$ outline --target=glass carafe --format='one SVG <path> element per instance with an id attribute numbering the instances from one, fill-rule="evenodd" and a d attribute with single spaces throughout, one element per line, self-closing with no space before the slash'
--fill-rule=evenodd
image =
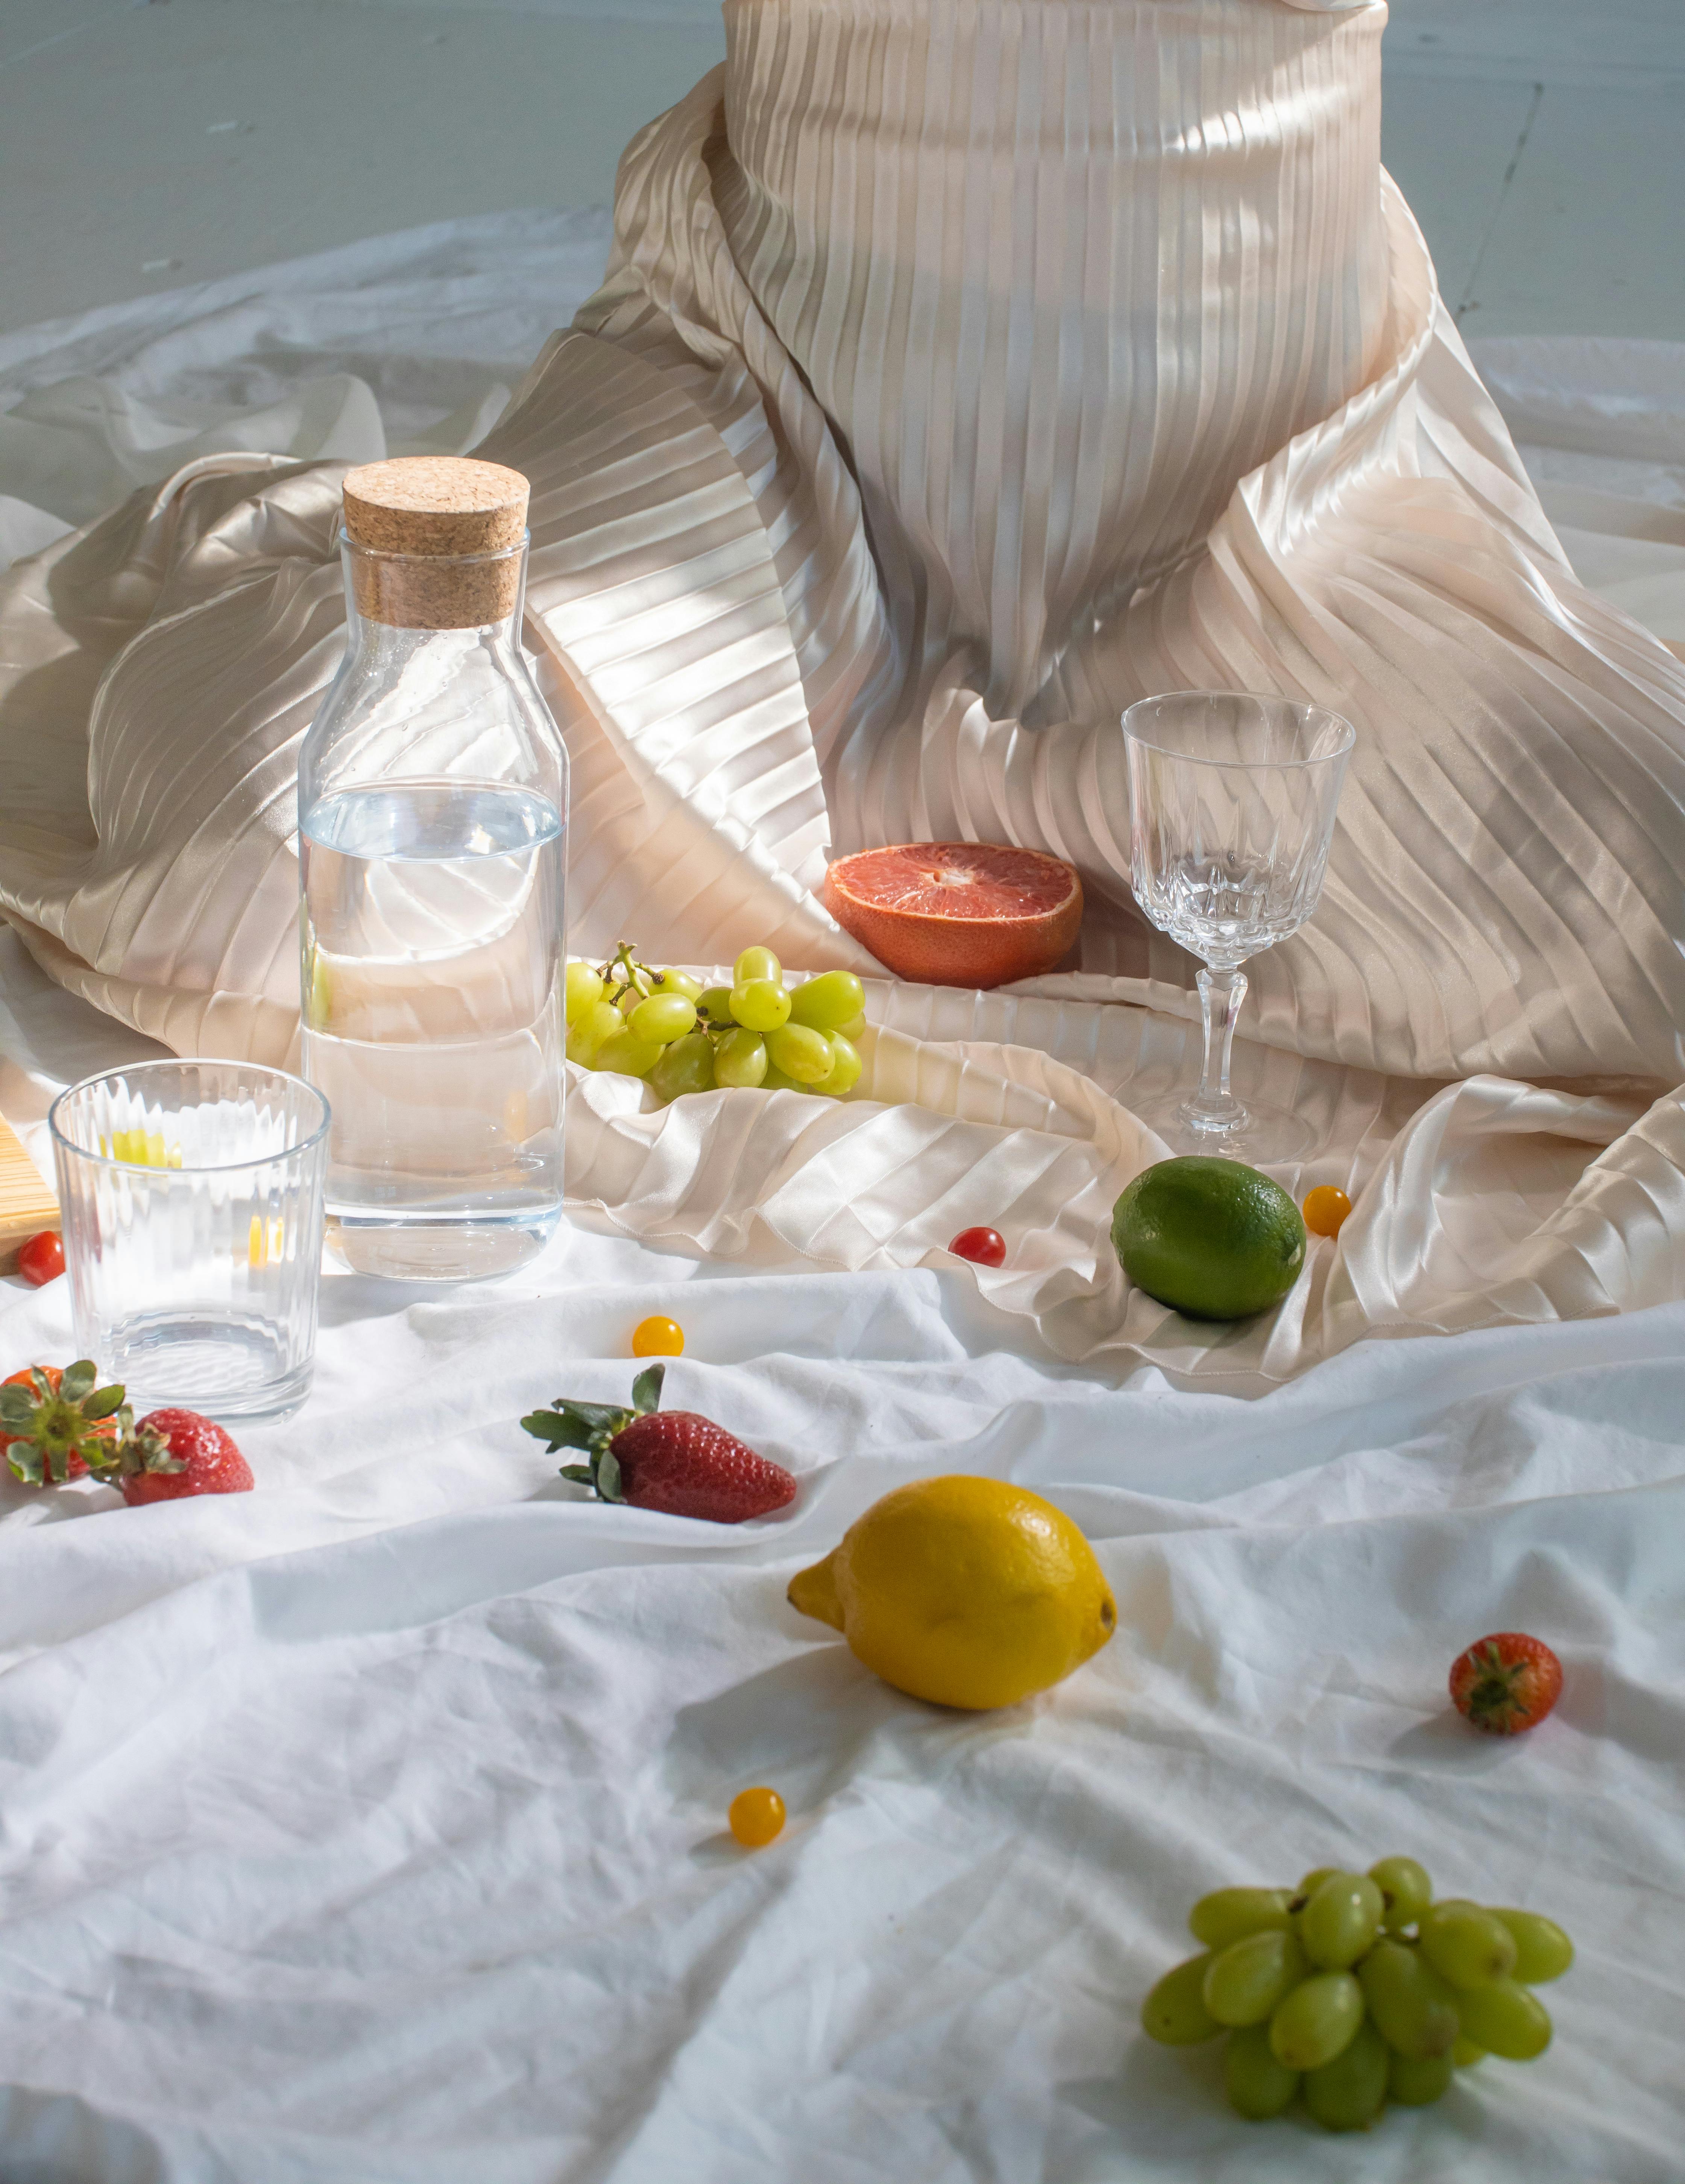
<path id="1" fill-rule="evenodd" d="M 331 1105 L 325 1211 L 330 1247 L 357 1271 L 413 1279 L 459 1280 L 508 1273 L 540 1251 L 561 1213 L 567 756 L 519 643 L 525 576 L 526 482 L 516 471 L 467 460 L 405 459 L 368 465 L 347 476 L 342 543 L 349 619 L 346 658 L 300 750 L 298 825 L 301 877 L 303 1072 Z"/>

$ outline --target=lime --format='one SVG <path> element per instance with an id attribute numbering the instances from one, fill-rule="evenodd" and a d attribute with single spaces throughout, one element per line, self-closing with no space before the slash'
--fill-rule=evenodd
<path id="1" fill-rule="evenodd" d="M 1274 1305 L 1290 1290 L 1304 1261 L 1305 1226 L 1292 1199 L 1273 1180 L 1243 1163 L 1219 1157 L 1187 1156 L 1159 1162 L 1133 1178 L 1114 1207 L 1111 1240 L 1128 1279 L 1162 1303 L 1193 1318 L 1224 1321 L 1249 1317 Z"/>

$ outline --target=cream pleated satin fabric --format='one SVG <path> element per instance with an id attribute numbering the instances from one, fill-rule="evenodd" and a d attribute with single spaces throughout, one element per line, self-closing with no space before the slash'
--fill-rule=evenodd
<path id="1" fill-rule="evenodd" d="M 1378 163 L 1381 6 L 1261 0 L 728 0 L 726 65 L 642 134 L 622 160 L 607 285 L 542 356 L 483 449 L 533 481 L 530 626 L 576 760 L 571 878 L 576 946 L 609 947 L 623 933 L 700 965 L 766 937 L 792 965 L 870 964 L 815 900 L 826 847 L 960 835 L 1046 846 L 1082 866 L 1092 902 L 1081 973 L 993 998 L 876 988 L 870 1074 L 850 1104 L 731 1092 L 647 1113 L 634 1083 L 586 1078 L 570 1091 L 570 1188 L 631 1232 L 761 1264 L 919 1264 L 971 1219 L 1015 1234 L 1010 1268 L 977 1280 L 1004 1321 L 1063 1355 L 1263 1384 L 1364 1334 L 1607 1313 L 1685 1286 L 1685 667 L 1576 582 L 1441 306 L 1421 237 Z M 297 744 L 338 655 L 342 617 L 331 541 L 339 470 L 212 456 L 15 573 L 2 592 L 0 900 L 55 977 L 179 1049 L 286 1054 L 296 1020 L 292 788 Z M 1254 963 L 1241 1075 L 1315 1116 L 1326 1148 L 1304 1176 L 1363 1186 L 1339 1249 L 1321 1245 L 1291 1306 L 1265 1327 L 1200 1332 L 1122 1290 L 1104 1235 L 1111 1199 L 1155 1147 L 1129 1115 L 1131 1092 L 1186 1065 L 1192 965 L 1132 910 L 1119 711 L 1137 696 L 1181 687 L 1276 690 L 1336 707 L 1359 732 L 1321 910 L 1304 933 Z"/>

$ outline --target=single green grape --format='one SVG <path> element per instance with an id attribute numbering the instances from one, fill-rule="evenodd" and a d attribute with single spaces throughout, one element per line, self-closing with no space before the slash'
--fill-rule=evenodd
<path id="1" fill-rule="evenodd" d="M 1456 2001 L 1463 2036 L 1492 2053 L 1515 2061 L 1528 2061 L 1543 2053 L 1550 2042 L 1553 2027 L 1548 2010 L 1529 1989 L 1510 1977 L 1458 1992 Z"/>
<path id="2" fill-rule="evenodd" d="M 1268 2020 L 1284 1997 L 1308 1975 L 1310 1968 L 1297 1937 L 1285 1928 L 1256 1932 L 1215 1953 L 1205 1976 L 1204 1995 L 1206 2008 L 1221 2024 L 1243 2028 Z"/>
<path id="3" fill-rule="evenodd" d="M 1143 2028 L 1150 2037 L 1165 2045 L 1193 2044 L 1212 2038 L 1222 2029 L 1204 2005 L 1203 1982 L 1211 1956 L 1205 1952 L 1174 1967 L 1156 1983 L 1143 2003 L 1141 2018 Z"/>
<path id="4" fill-rule="evenodd" d="M 1548 1982 L 1563 1975 L 1572 1965 L 1575 1953 L 1571 1940 L 1560 1926 L 1543 1915 L 1511 1908 L 1492 1907 L 1492 1915 L 1508 1929 L 1515 1942 L 1518 1953 L 1512 1977 L 1528 1986 Z"/>
<path id="5" fill-rule="evenodd" d="M 653 1045 L 665 1045 L 681 1039 L 692 1031 L 698 1020 L 694 1004 L 683 995 L 662 993 L 653 995 L 635 1009 L 628 1018 L 628 1028 L 634 1035 Z"/>
<path id="6" fill-rule="evenodd" d="M 1302 1898 L 1308 1900 L 1322 1881 L 1331 1877 L 1342 1869 L 1334 1868 L 1318 1868 L 1313 1869 L 1301 1879 L 1294 1893 L 1294 1901 Z"/>
<path id="7" fill-rule="evenodd" d="M 628 1028 L 624 1028 L 605 1040 L 597 1052 L 593 1065 L 598 1070 L 642 1078 L 647 1077 L 662 1055 L 662 1047 L 638 1038 Z"/>
<path id="8" fill-rule="evenodd" d="M 1452 2049 L 1452 2061 L 1455 2069 L 1471 2068 L 1484 2059 L 1488 2051 L 1473 2041 L 1460 2035 Z"/>
<path id="9" fill-rule="evenodd" d="M 1321 1881 L 1299 1917 L 1299 1934 L 1308 1957 L 1321 1970 L 1346 1970 L 1369 1949 L 1379 1928 L 1383 1906 L 1382 1892 L 1371 1878 L 1345 1872 L 1337 1872 Z"/>
<path id="10" fill-rule="evenodd" d="M 598 1052 L 606 1039 L 624 1029 L 623 1020 L 615 1008 L 601 999 L 592 1005 L 569 1026 L 565 1049 L 568 1058 L 585 1067 L 594 1067 Z"/>
<path id="11" fill-rule="evenodd" d="M 822 1030 L 836 1029 L 864 1013 L 864 988 L 859 978 L 850 972 L 837 970 L 823 973 L 804 983 L 792 992 L 792 1021 Z"/>
<path id="12" fill-rule="evenodd" d="M 768 1031 L 765 1038 L 771 1065 L 795 1081 L 815 1086 L 831 1071 L 834 1057 L 823 1032 L 792 1022 Z"/>
<path id="13" fill-rule="evenodd" d="M 1440 1975 L 1458 1989 L 1473 1988 L 1512 1975 L 1520 1953 L 1510 1930 L 1482 1907 L 1464 1899 L 1446 1899 L 1432 1906 L 1420 1921 L 1419 1931 L 1421 1951 Z"/>
<path id="14" fill-rule="evenodd" d="M 839 1032 L 827 1031 L 825 1034 L 831 1056 L 831 1067 L 829 1073 L 813 1088 L 816 1092 L 832 1097 L 842 1097 L 857 1084 L 864 1069 L 862 1058 L 850 1040 Z"/>
<path id="15" fill-rule="evenodd" d="M 694 1004 L 698 1003 L 703 989 L 702 983 L 690 974 L 676 968 L 668 967 L 655 974 L 655 985 L 657 993 L 679 994 Z"/>
<path id="16" fill-rule="evenodd" d="M 699 1015 L 717 1025 L 724 1026 L 733 1022 L 730 1006 L 732 989 L 730 986 L 715 985 L 704 989 L 698 999 L 697 1005 Z"/>
<path id="17" fill-rule="evenodd" d="M 1212 1892 L 1197 1901 L 1189 1914 L 1188 1926 L 1194 1937 L 1209 1948 L 1220 1949 L 1258 1932 L 1287 1930 L 1291 1897 L 1286 1890 L 1251 1887 L 1232 1887 Z"/>
<path id="18" fill-rule="evenodd" d="M 1359 1984 L 1349 1972 L 1338 1971 L 1318 1974 L 1295 1986 L 1277 2007 L 1270 2023 L 1271 2044 L 1277 2060 L 1287 2068 L 1304 2071 L 1317 2070 L 1334 2059 L 1349 2042 L 1364 2017 L 1364 2002 Z"/>
<path id="19" fill-rule="evenodd" d="M 765 1078 L 769 1065 L 765 1040 L 757 1033 L 739 1028 L 726 1033 L 719 1041 L 715 1054 L 715 1078 L 719 1085 L 737 1089 L 752 1088 L 760 1085 Z"/>
<path id="20" fill-rule="evenodd" d="M 1370 1869 L 1370 1877 L 1381 1888 L 1383 1898 L 1382 1924 L 1389 1933 L 1396 1933 L 1416 1923 L 1432 1903 L 1432 1882 L 1426 1870 L 1418 1862 L 1404 1855 L 1385 1858 Z"/>
<path id="21" fill-rule="evenodd" d="M 1263 2121 L 1282 2114 L 1300 2087 L 1300 2075 L 1281 2064 L 1271 2050 L 1267 2026 L 1260 2024 L 1232 2032 L 1225 2055 L 1225 2088 L 1231 2106 L 1243 2118 Z"/>
<path id="22" fill-rule="evenodd" d="M 765 981 L 777 985 L 782 983 L 782 969 L 778 958 L 770 949 L 762 946 L 747 948 L 736 960 L 733 972 L 734 985 L 740 987 L 751 983 Z"/>
<path id="23" fill-rule="evenodd" d="M 566 1021 L 570 1025 L 602 996 L 604 983 L 600 973 L 585 961 L 570 961 L 567 964 L 564 977 L 564 1007 Z"/>
<path id="24" fill-rule="evenodd" d="M 732 990 L 729 1004 L 731 1017 L 742 1027 L 765 1034 L 786 1024 L 791 1013 L 791 998 L 781 985 L 766 978 L 740 982 Z"/>
<path id="25" fill-rule="evenodd" d="M 1314 2120 L 1331 2131 L 1362 2129 L 1372 2121 L 1386 2100 L 1390 2061 L 1387 2044 L 1371 2023 L 1361 2022 L 1338 2055 L 1323 2065 L 1306 2072 L 1302 2083 L 1305 2105 Z"/>
<path id="26" fill-rule="evenodd" d="M 835 1029 L 838 1034 L 853 1042 L 857 1042 L 867 1028 L 867 1018 L 863 1009 L 859 1014 L 839 1025 L 828 1028 Z"/>
<path id="27" fill-rule="evenodd" d="M 1413 2060 L 1432 2060 L 1449 2055 L 1461 2030 L 1454 1992 L 1415 1947 L 1391 1939 L 1379 1940 L 1359 1967 L 1356 1974 L 1370 2016 L 1391 2047 Z"/>
<path id="28" fill-rule="evenodd" d="M 659 1098 L 667 1103 L 682 1095 L 712 1089 L 715 1082 L 715 1056 L 712 1043 L 704 1033 L 692 1032 L 677 1040 L 666 1044 L 649 1075 L 649 1082 Z"/>
<path id="29" fill-rule="evenodd" d="M 1393 2051 L 1388 2059 L 1387 2092 L 1389 2098 L 1403 2105 L 1424 2106 L 1438 2100 L 1449 2088 L 1455 2074 L 1450 2053 L 1427 2059 L 1417 2059 Z"/>

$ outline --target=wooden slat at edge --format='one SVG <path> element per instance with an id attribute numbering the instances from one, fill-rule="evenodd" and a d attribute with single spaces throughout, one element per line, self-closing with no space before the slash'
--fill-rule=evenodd
<path id="1" fill-rule="evenodd" d="M 42 1177 L 10 1126 L 0 1117 L 0 1273 L 14 1271 L 17 1249 L 26 1239 L 45 1229 L 58 1229 L 59 1212 L 54 1192 Z"/>

